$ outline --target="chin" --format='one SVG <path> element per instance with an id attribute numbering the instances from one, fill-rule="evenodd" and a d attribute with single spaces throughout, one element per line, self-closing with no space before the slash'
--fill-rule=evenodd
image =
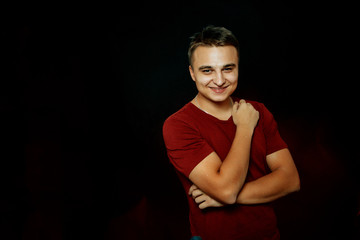
<path id="1" fill-rule="evenodd" d="M 214 102 L 222 102 L 228 99 L 229 96 L 230 98 L 230 94 L 225 94 L 217 95 L 211 94 L 209 97 L 209 99 L 213 101 Z"/>

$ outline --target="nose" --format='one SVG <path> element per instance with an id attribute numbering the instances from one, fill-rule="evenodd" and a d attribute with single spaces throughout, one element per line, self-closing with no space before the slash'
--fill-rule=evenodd
<path id="1" fill-rule="evenodd" d="M 220 87 L 220 86 L 224 85 L 225 81 L 225 79 L 223 75 L 222 71 L 218 73 L 217 73 L 213 81 L 216 85 Z"/>

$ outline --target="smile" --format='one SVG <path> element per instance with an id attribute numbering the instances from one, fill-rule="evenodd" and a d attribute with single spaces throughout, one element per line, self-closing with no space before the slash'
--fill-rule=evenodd
<path id="1" fill-rule="evenodd" d="M 210 87 L 211 90 L 216 93 L 222 93 L 226 90 L 228 86 L 224 86 L 226 87 Z"/>

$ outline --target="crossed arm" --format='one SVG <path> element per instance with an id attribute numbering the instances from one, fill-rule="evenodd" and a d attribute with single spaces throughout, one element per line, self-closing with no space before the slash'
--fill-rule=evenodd
<path id="1" fill-rule="evenodd" d="M 275 200 L 292 192 L 300 190 L 300 183 L 299 176 L 291 155 L 288 149 L 282 149 L 266 156 L 266 161 L 271 171 L 271 173 L 251 182 L 244 184 L 238 194 L 235 203 L 242 204 L 255 204 L 266 203 Z M 189 193 L 194 199 L 201 209 L 209 207 L 220 207 L 227 203 L 215 199 L 217 198 L 206 193 L 195 185 L 190 188 Z"/>
<path id="2" fill-rule="evenodd" d="M 235 102 L 232 111 L 233 120 L 236 127 L 235 136 L 232 145 L 226 158 L 222 162 L 216 152 L 212 152 L 199 163 L 190 173 L 189 178 L 193 183 L 210 196 L 217 201 L 227 204 L 234 204 L 237 200 L 239 192 L 243 186 L 248 169 L 252 136 L 256 125 L 259 118 L 259 114 L 250 103 L 246 103 L 243 99 L 239 103 Z"/>
<path id="3" fill-rule="evenodd" d="M 281 197 L 291 192 L 299 190 L 300 186 L 299 176 L 291 155 L 288 149 L 283 149 L 270 154 L 266 156 L 266 163 L 272 172 L 254 181 L 245 184 L 245 180 L 248 169 L 250 154 L 251 141 L 255 127 L 259 118 L 259 114 L 250 103 L 240 100 L 240 103 L 235 102 L 232 110 L 233 121 L 236 126 L 236 133 L 232 145 L 226 157 L 222 162 L 216 152 L 212 152 L 199 163 L 190 173 L 189 178 L 194 184 L 189 190 L 189 194 L 193 197 L 200 208 L 204 208 L 212 206 L 221 206 L 224 204 L 232 204 L 236 203 L 243 204 L 256 204 L 269 202 Z"/>

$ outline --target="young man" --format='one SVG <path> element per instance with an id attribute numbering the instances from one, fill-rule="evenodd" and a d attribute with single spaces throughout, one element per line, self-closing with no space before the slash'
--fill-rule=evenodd
<path id="1" fill-rule="evenodd" d="M 279 135 L 276 123 L 272 115 L 263 104 L 253 101 L 240 100 L 231 96 L 237 87 L 238 77 L 239 47 L 237 39 L 230 31 L 222 27 L 209 26 L 193 36 L 188 53 L 190 64 L 189 68 L 190 74 L 197 87 L 198 93 L 194 99 L 166 120 L 163 127 L 163 135 L 169 158 L 175 168 L 188 196 L 191 231 L 193 236 L 199 236 L 204 240 L 250 240 L 280 239 L 275 216 L 270 202 L 291 192 L 299 190 L 300 184 L 298 173 L 286 144 Z"/>

